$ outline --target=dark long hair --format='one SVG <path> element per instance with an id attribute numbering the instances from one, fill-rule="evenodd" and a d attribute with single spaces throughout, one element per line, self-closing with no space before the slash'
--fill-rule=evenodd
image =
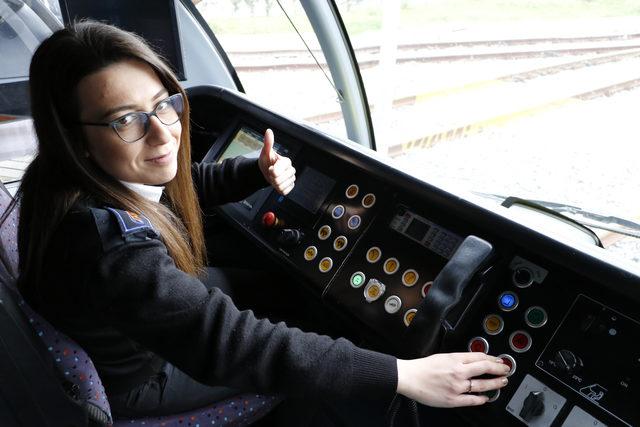
<path id="1" fill-rule="evenodd" d="M 201 214 L 191 175 L 189 108 L 187 99 L 173 72 L 147 44 L 136 35 L 106 24 L 90 21 L 83 21 L 56 32 L 39 46 L 32 59 L 30 69 L 30 90 L 32 114 L 38 141 L 38 151 L 36 157 L 26 170 L 17 194 L 17 201 L 20 205 L 20 218 L 18 231 L 20 290 L 36 294 L 46 275 L 43 271 L 43 261 L 53 233 L 71 207 L 81 198 L 88 198 L 99 204 L 145 214 L 159 231 L 170 255 L 179 269 L 194 275 L 200 272 L 206 261 Z M 178 165 L 176 177 L 166 185 L 165 191 L 168 207 L 148 200 L 128 189 L 116 179 L 106 173 L 93 161 L 85 155 L 86 145 L 83 133 L 74 123 L 80 115 L 76 93 L 78 83 L 85 77 L 115 63 L 131 59 L 144 62 L 151 67 L 170 94 L 182 93 L 185 100 L 185 109 L 181 120 L 182 132 L 177 159 Z"/>

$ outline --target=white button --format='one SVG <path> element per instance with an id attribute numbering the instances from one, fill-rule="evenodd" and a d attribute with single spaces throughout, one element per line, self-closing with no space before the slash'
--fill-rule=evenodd
<path id="1" fill-rule="evenodd" d="M 386 289 L 385 285 L 381 282 L 376 279 L 370 279 L 367 284 L 364 290 L 364 296 L 366 301 L 370 303 L 380 298 L 384 293 Z"/>
<path id="2" fill-rule="evenodd" d="M 400 309 L 402 304 L 401 300 L 398 296 L 394 295 L 388 297 L 384 305 L 385 311 L 390 314 L 392 314 L 397 313 Z"/>

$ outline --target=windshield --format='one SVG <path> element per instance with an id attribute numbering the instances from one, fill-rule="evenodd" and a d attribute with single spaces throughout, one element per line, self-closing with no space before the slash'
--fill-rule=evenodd
<path id="1" fill-rule="evenodd" d="M 636 222 L 640 221 L 640 174 L 637 167 L 640 154 L 636 121 L 640 98 L 640 2 L 619 0 L 447 0 L 419 1 L 344 0 L 337 3 L 351 37 L 372 108 L 378 150 L 398 167 L 431 183 L 457 193 L 482 193 L 554 202 L 580 207 L 584 210 L 619 217 Z M 640 245 L 635 238 L 595 229 L 607 248 L 640 263 Z"/>

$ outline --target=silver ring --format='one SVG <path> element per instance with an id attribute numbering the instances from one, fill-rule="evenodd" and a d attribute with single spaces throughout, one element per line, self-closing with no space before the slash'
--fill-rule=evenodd
<path id="1" fill-rule="evenodd" d="M 467 389 L 466 393 L 470 393 L 472 389 L 472 380 L 470 379 L 468 379 L 469 383 L 468 390 Z"/>

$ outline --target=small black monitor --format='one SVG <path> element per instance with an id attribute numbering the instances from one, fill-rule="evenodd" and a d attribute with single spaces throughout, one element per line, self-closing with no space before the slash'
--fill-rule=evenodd
<path id="1" fill-rule="evenodd" d="M 89 18 L 115 25 L 125 30 L 133 32 L 141 36 L 160 54 L 167 60 L 180 81 L 185 78 L 174 0 L 102 0 L 98 1 L 78 0 L 62 0 L 60 4 L 63 18 L 66 24 L 84 18 Z"/>

